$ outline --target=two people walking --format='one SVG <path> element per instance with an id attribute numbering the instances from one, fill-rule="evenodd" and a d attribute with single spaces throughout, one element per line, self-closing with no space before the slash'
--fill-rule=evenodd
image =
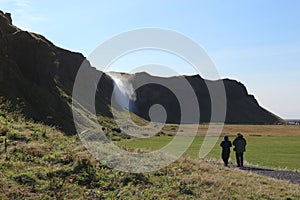
<path id="1" fill-rule="evenodd" d="M 231 141 L 230 141 L 228 136 L 225 136 L 223 141 L 222 141 L 220 145 L 222 148 L 222 159 L 224 163 L 225 166 L 228 166 L 228 162 L 230 155 L 230 149 L 232 146 L 233 143 L 234 148 L 232 149 L 235 151 L 236 157 L 237 166 L 239 167 L 243 167 L 243 159 L 244 161 L 243 155 L 246 150 L 246 144 L 247 144 L 245 139 L 241 133 L 238 133 L 236 138 L 235 138 L 232 144 Z"/>

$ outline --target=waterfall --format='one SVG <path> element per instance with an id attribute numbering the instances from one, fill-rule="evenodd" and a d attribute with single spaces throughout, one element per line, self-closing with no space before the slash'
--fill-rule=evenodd
<path id="1" fill-rule="evenodd" d="M 112 78 L 114 86 L 114 92 L 112 98 L 114 98 L 115 102 L 123 108 L 124 108 L 130 111 L 130 112 L 134 112 L 134 101 L 136 100 L 136 96 L 132 85 L 128 80 L 128 79 L 120 74 L 116 73 L 108 73 L 108 75 Z"/>

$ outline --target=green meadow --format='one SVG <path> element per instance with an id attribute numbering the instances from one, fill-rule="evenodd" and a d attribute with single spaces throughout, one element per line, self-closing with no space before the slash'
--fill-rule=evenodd
<path id="1" fill-rule="evenodd" d="M 300 136 L 246 136 L 247 144 L 245 156 L 246 165 L 252 165 L 261 167 L 291 169 L 296 170 L 300 169 Z M 155 137 L 139 139 L 135 139 L 124 141 L 119 142 L 118 145 L 129 148 L 136 148 L 153 151 L 161 148 L 170 142 L 175 136 L 155 136 Z M 195 136 L 193 143 L 189 147 L 183 156 L 187 156 L 193 158 L 199 157 L 199 150 L 204 140 L 204 136 Z M 220 157 L 221 153 L 221 148 L 219 145 L 223 138 L 224 137 L 219 137 L 218 141 L 210 153 L 205 157 L 215 159 L 222 163 L 222 161 Z M 231 163 L 235 164 L 235 154 L 232 150 L 230 160 Z M 233 141 L 234 137 L 230 137 L 230 140 Z"/>

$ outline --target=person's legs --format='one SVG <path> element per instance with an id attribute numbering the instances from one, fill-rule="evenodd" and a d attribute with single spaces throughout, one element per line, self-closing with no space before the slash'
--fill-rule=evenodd
<path id="1" fill-rule="evenodd" d="M 240 153 L 240 159 L 241 167 L 243 167 L 243 153 Z"/>
<path id="2" fill-rule="evenodd" d="M 223 153 L 222 156 L 223 161 L 225 166 L 228 166 L 229 154 L 227 153 Z"/>
<path id="3" fill-rule="evenodd" d="M 239 168 L 241 164 L 240 163 L 240 157 L 239 153 L 236 152 L 236 159 L 237 165 Z"/>
<path id="4" fill-rule="evenodd" d="M 225 166 L 228 166 L 228 159 L 229 159 L 228 155 L 226 155 L 225 160 L 224 164 L 225 162 Z"/>
<path id="5" fill-rule="evenodd" d="M 230 152 L 228 152 L 226 160 L 226 166 L 228 166 L 228 162 L 230 157 Z"/>
<path id="6" fill-rule="evenodd" d="M 222 155 L 222 159 L 224 163 L 225 166 L 227 166 L 227 161 L 228 163 L 226 155 L 223 151 Z"/>

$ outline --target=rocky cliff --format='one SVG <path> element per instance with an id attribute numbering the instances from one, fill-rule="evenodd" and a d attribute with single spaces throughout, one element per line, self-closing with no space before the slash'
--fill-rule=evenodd
<path id="1" fill-rule="evenodd" d="M 139 73 L 134 75 L 130 79 L 133 85 L 141 82 L 164 83 L 170 83 L 176 86 L 176 90 L 184 96 L 188 97 L 189 93 L 185 91 L 187 89 L 181 87 L 181 79 L 185 78 L 192 87 L 198 99 L 200 115 L 199 123 L 206 123 L 211 121 L 211 100 L 208 85 L 214 85 L 216 82 L 223 81 L 226 93 L 226 116 L 225 123 L 236 124 L 272 124 L 282 120 L 260 106 L 253 95 L 248 94 L 246 87 L 241 83 L 234 80 L 227 79 L 215 81 L 209 81 L 205 80 L 198 75 L 190 76 L 165 78 L 159 77 L 154 77 L 146 73 Z M 167 122 L 172 123 L 176 123 L 180 122 L 180 105 L 173 92 L 167 88 L 157 84 L 148 84 L 139 88 L 136 92 L 136 99 L 134 112 L 138 115 L 146 119 L 149 119 L 148 109 L 155 104 L 162 104 L 168 113 Z M 186 123 L 191 123 L 187 118 Z"/>
<path id="2" fill-rule="evenodd" d="M 73 86 L 75 78 L 80 66 L 85 59 L 82 54 L 69 51 L 56 46 L 44 37 L 38 34 L 21 30 L 13 25 L 10 14 L 4 13 L 0 10 L 0 96 L 10 101 L 21 108 L 24 115 L 35 120 L 60 127 L 61 129 L 70 134 L 75 132 L 72 115 L 71 107 Z M 280 119 L 259 106 L 255 98 L 247 93 L 246 89 L 242 84 L 232 80 L 225 79 L 220 81 L 224 81 L 227 95 L 227 108 L 226 123 L 272 124 Z M 158 85 L 152 84 L 142 87 L 136 91 L 136 98 L 134 104 L 135 109 L 134 112 L 145 119 L 149 119 L 147 108 L 154 104 L 160 104 L 165 105 L 168 116 L 166 121 L 174 123 L 179 122 L 180 114 L 178 111 L 178 103 L 170 91 Z M 103 75 L 98 84 L 99 89 L 96 95 L 96 109 L 98 114 L 111 117 L 110 102 L 113 86 L 113 82 L 110 77 L 90 66 L 89 69 L 89 74 Z M 198 76 L 185 77 L 190 83 L 197 95 L 199 102 L 201 114 L 201 118 L 200 122 L 208 122 L 210 118 L 210 101 L 207 88 L 203 79 Z M 160 79 L 164 81 L 173 81 L 176 87 L 176 77 L 168 78 L 164 78 L 153 77 L 144 73 L 131 76 L 132 85 L 141 79 L 147 78 L 151 80 Z M 178 88 L 180 91 L 180 84 Z"/>

